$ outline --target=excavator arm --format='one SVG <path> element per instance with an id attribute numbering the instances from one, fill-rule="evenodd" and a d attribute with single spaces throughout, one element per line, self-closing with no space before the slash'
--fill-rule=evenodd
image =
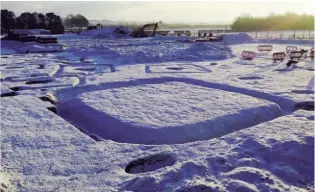
<path id="1" fill-rule="evenodd" d="M 144 32 L 145 28 L 149 27 L 154 26 L 152 34 L 153 37 L 155 37 L 157 26 L 158 28 L 158 23 L 149 23 L 151 24 L 146 24 L 143 26 L 139 28 L 132 33 L 132 37 L 136 38 L 141 37 L 145 37 L 149 36 L 145 33 L 145 30 Z"/>

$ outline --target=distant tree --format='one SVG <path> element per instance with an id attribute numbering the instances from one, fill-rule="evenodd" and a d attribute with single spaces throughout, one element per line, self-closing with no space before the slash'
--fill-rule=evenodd
<path id="1" fill-rule="evenodd" d="M 6 9 L 2 10 L 1 11 L 1 28 L 7 31 L 8 30 L 15 29 L 16 22 L 16 18 L 14 12 L 6 10 Z"/>
<path id="2" fill-rule="evenodd" d="M 16 18 L 14 12 L 5 9 L 1 10 L 1 31 L 7 31 L 11 29 L 19 28 L 20 29 L 34 29 L 38 28 L 51 30 L 52 33 L 58 33 L 56 34 L 62 33 L 64 32 L 64 28 L 60 16 L 56 15 L 55 14 L 51 12 L 44 15 L 45 14 L 35 12 L 33 13 L 26 12 L 22 13 L 21 14 L 20 16 Z"/>
<path id="3" fill-rule="evenodd" d="M 60 17 L 61 16 L 55 16 L 51 22 L 51 28 L 50 30 L 52 34 L 59 34 L 64 33 L 64 27 L 62 23 L 62 21 Z"/>
<path id="4" fill-rule="evenodd" d="M 36 17 L 36 16 L 30 13 L 26 12 L 22 13 L 18 18 L 18 28 L 27 29 L 32 29 L 37 28 L 37 23 L 36 23 L 37 21 L 35 17 Z"/>
<path id="5" fill-rule="evenodd" d="M 64 20 L 64 25 L 67 27 L 72 27 L 72 25 L 71 21 L 74 16 L 74 15 L 71 14 L 67 16 L 66 17 Z"/>
<path id="6" fill-rule="evenodd" d="M 80 14 L 74 15 L 71 14 L 67 16 L 64 21 L 65 26 L 70 27 L 87 27 L 89 24 L 89 22 L 87 18 Z"/>
<path id="7" fill-rule="evenodd" d="M 305 14 L 300 15 L 293 13 L 288 13 L 280 15 L 272 14 L 267 17 L 253 17 L 249 15 L 242 15 L 236 18 L 231 27 L 233 31 L 249 31 L 272 30 L 314 30 L 314 16 Z"/>
<path id="8" fill-rule="evenodd" d="M 60 16 L 53 14 L 55 13 L 50 12 L 48 13 L 46 13 L 45 16 L 44 21 L 45 29 L 50 30 L 51 33 L 54 34 L 60 34 L 64 32 L 64 27 L 61 20 Z"/>
<path id="9" fill-rule="evenodd" d="M 39 13 L 38 16 L 38 28 L 43 29 L 45 29 L 45 15 L 41 13 Z"/>
<path id="10" fill-rule="evenodd" d="M 45 26 L 47 27 L 45 28 L 49 30 L 52 29 L 52 24 L 55 17 L 55 14 L 51 12 L 45 14 L 46 24 Z"/>

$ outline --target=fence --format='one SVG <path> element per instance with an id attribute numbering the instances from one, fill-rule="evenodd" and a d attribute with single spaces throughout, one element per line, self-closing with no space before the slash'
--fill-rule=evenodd
<path id="1" fill-rule="evenodd" d="M 299 40 L 304 39 L 302 40 L 310 39 L 314 39 L 314 31 L 263 31 L 261 32 L 247 32 L 247 34 L 256 39 L 295 39 Z"/>
<path id="2" fill-rule="evenodd" d="M 250 36 L 255 39 L 302 39 L 306 40 L 307 39 L 314 39 L 314 31 L 262 31 L 258 32 L 244 32 L 246 33 Z M 233 32 L 228 29 L 186 29 L 186 31 L 190 31 L 191 36 L 197 37 L 199 33 L 203 36 L 205 32 L 208 36 L 210 32 L 211 33 L 220 35 L 223 34 L 231 34 L 236 33 L 238 32 Z M 176 34 L 182 32 L 183 30 L 182 31 L 169 29 L 169 30 L 164 29 L 164 30 L 172 32 Z"/>

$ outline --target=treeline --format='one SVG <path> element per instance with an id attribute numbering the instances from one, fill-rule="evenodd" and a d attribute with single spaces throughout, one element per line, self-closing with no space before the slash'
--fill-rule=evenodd
<path id="1" fill-rule="evenodd" d="M 75 15 L 71 14 L 69 15 L 65 18 L 63 22 L 64 22 L 65 27 L 70 27 L 68 28 L 75 27 L 87 27 L 89 24 L 89 22 L 87 18 L 80 14 Z"/>
<path id="2" fill-rule="evenodd" d="M 11 30 L 18 29 L 44 29 L 49 30 L 53 34 L 59 34 L 64 33 L 64 27 L 61 20 L 60 16 L 56 15 L 55 14 L 51 12 L 46 14 L 34 12 L 34 13 L 25 12 L 20 15 L 21 16 L 16 17 L 15 13 L 11 11 L 2 8 L 1 13 L 1 32 L 7 32 Z"/>
<path id="3" fill-rule="evenodd" d="M 287 14 L 283 14 L 277 15 L 273 14 L 267 17 L 253 17 L 249 15 L 243 15 L 241 16 L 236 18 L 231 27 L 233 31 L 241 32 L 250 31 L 283 30 L 314 30 L 314 16 L 312 15 L 303 14 L 301 15 L 293 13 L 285 13 Z"/>

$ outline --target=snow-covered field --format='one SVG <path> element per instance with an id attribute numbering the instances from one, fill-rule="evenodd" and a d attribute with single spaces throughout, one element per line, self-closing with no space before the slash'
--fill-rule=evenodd
<path id="1" fill-rule="evenodd" d="M 313 191 L 314 185 L 314 63 L 310 58 L 305 58 L 294 67 L 287 67 L 285 62 L 274 63 L 270 58 L 274 52 L 285 51 L 286 45 L 294 45 L 309 50 L 314 45 L 314 41 L 256 41 L 244 34 L 235 34 L 225 37 L 223 42 L 201 43 L 193 43 L 186 37 L 162 37 L 133 39 L 120 36 L 116 39 L 109 33 L 91 32 L 91 34 L 76 35 L 66 34 L 57 36 L 63 49 L 53 50 L 52 45 L 38 48 L 39 45 L 1 41 L 1 166 L 0 173 L 2 191 L 118 191 L 155 192 L 222 191 L 240 192 L 253 191 L 289 191 L 296 192 Z M 241 60 L 240 56 L 243 50 L 255 51 L 258 57 L 251 61 Z M 265 43 L 273 45 L 273 51 L 266 53 L 258 53 L 257 46 Z M 23 54 L 27 49 L 29 54 Z"/>

